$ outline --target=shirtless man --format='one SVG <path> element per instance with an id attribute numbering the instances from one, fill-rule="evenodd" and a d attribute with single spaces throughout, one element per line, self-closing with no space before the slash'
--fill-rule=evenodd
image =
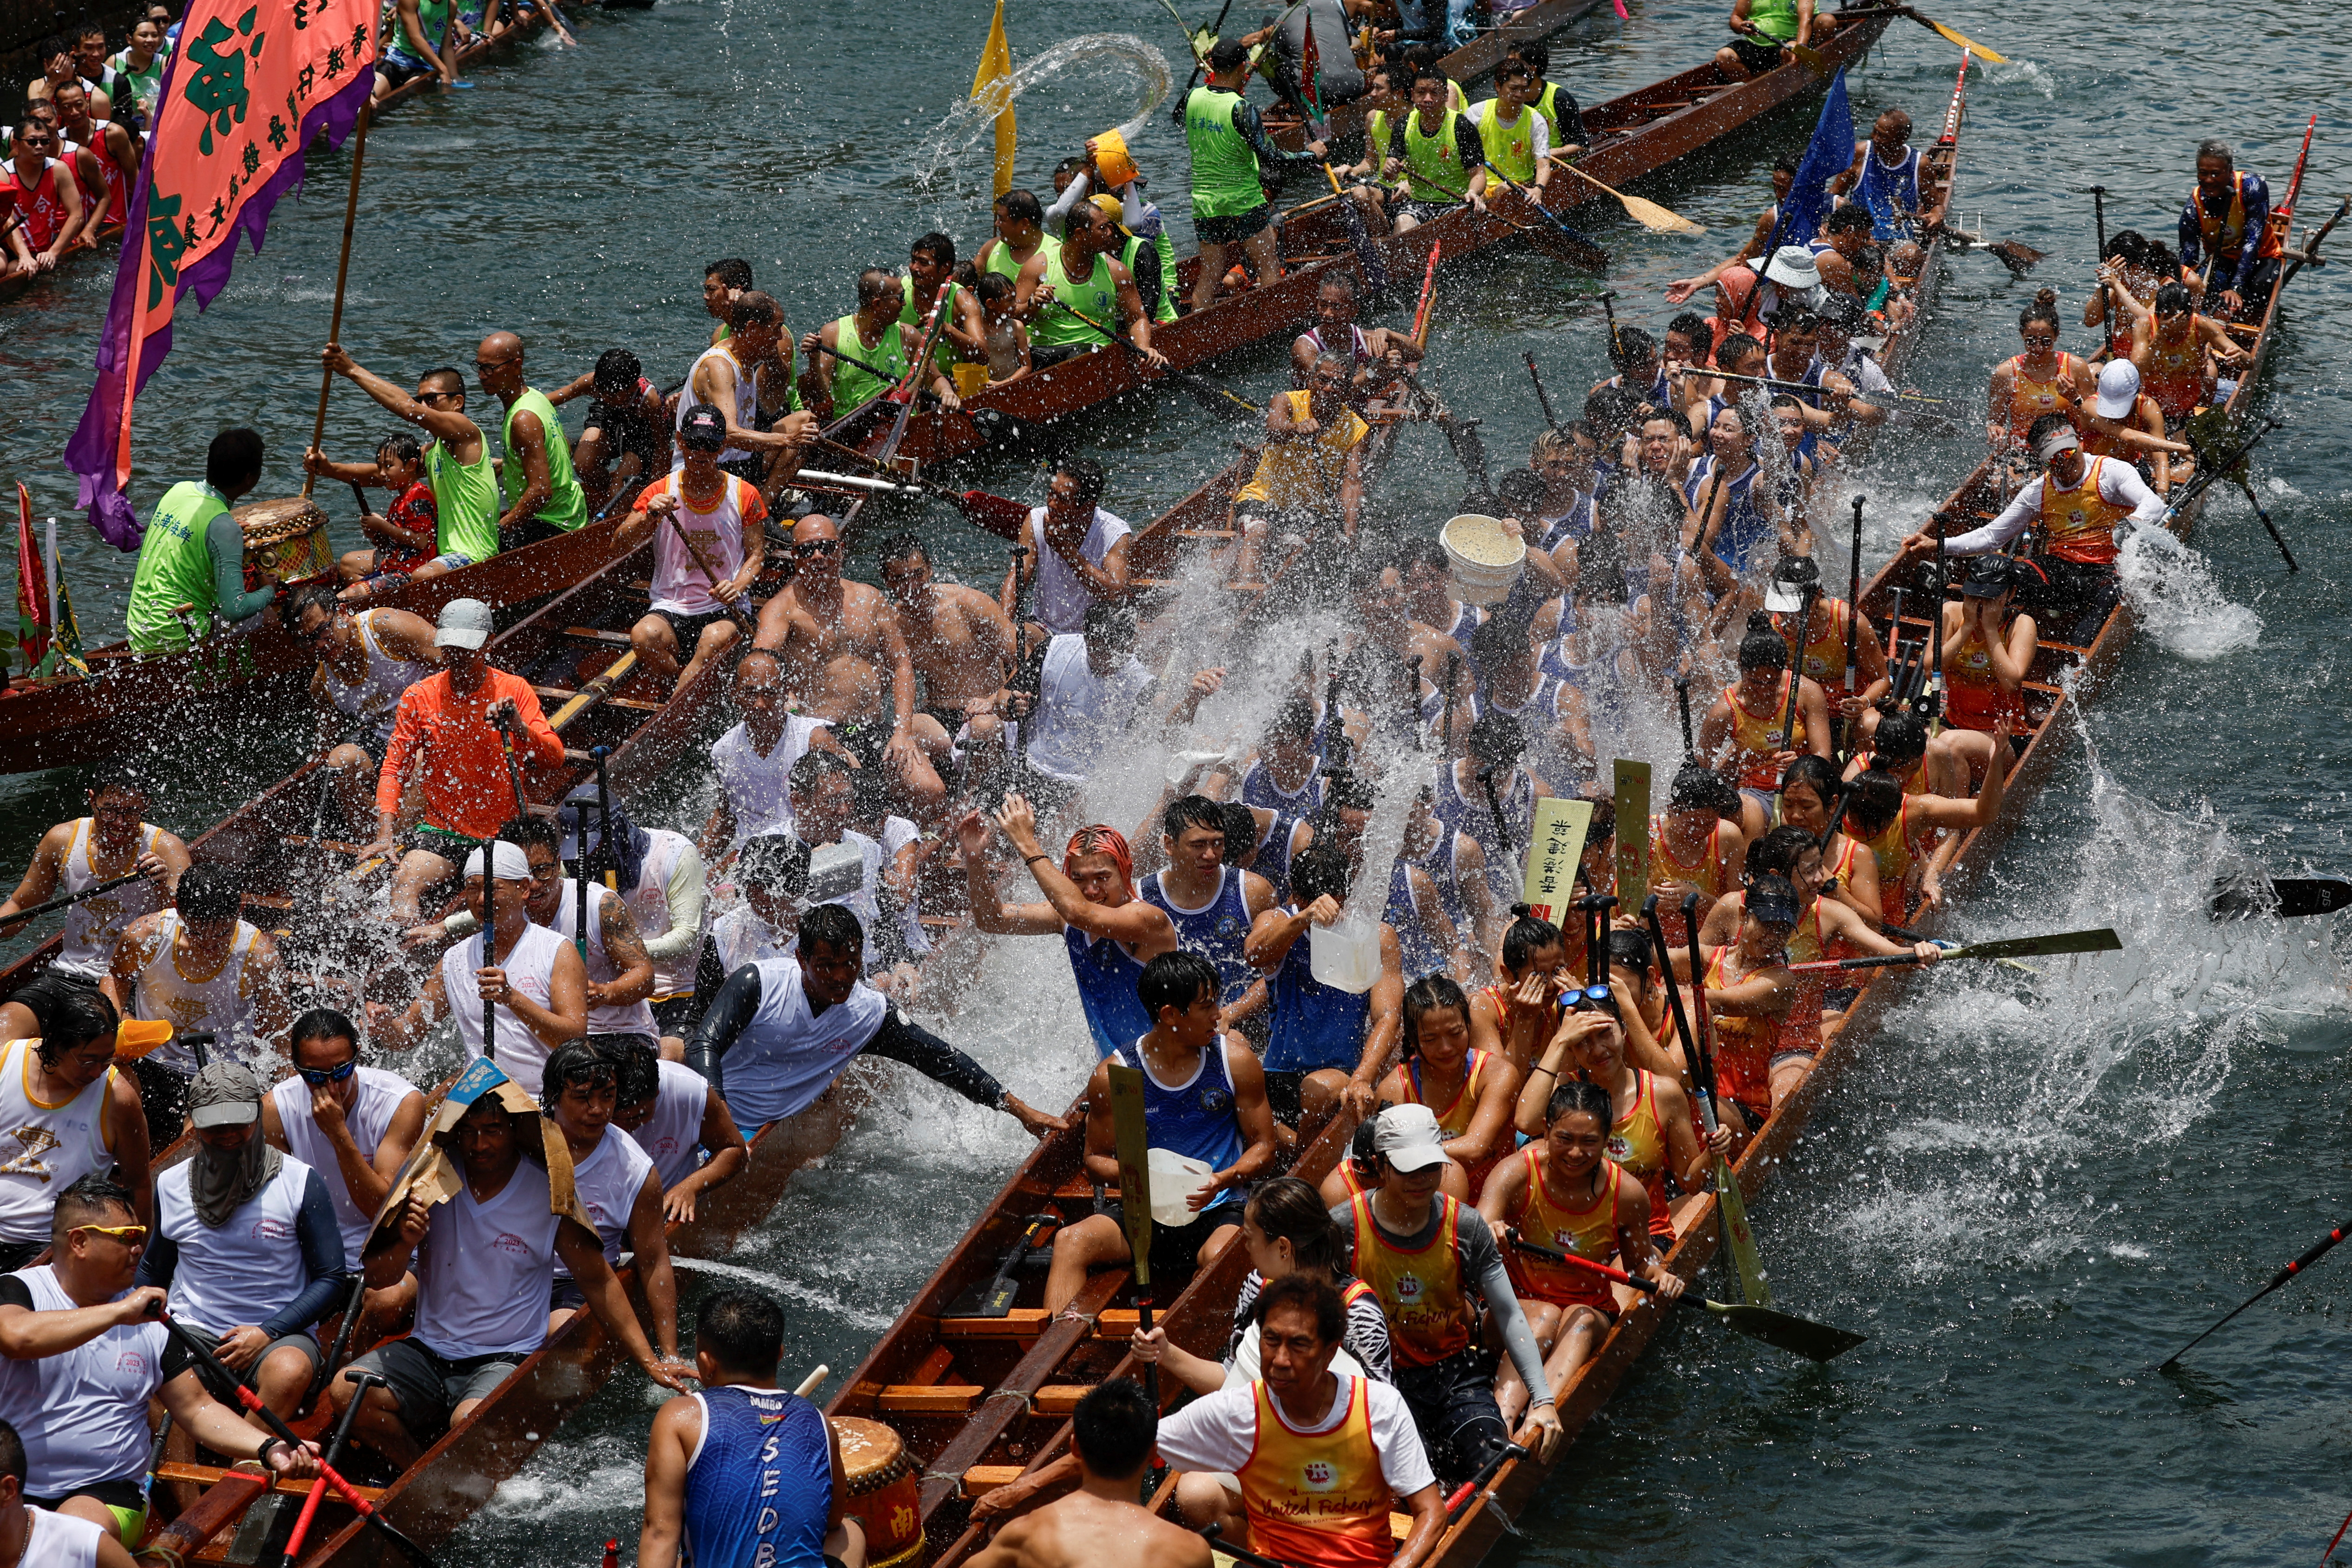
<path id="1" fill-rule="evenodd" d="M 993 739 L 1000 728 L 994 707 L 1011 672 L 1015 639 L 1012 626 L 994 600 L 976 588 L 934 581 L 927 549 L 914 532 L 901 532 L 882 542 L 879 572 L 899 634 L 923 685 L 923 710 L 913 719 L 916 740 L 933 767 L 944 776 L 962 741 L 977 745 Z"/>
<path id="2" fill-rule="evenodd" d="M 1072 1444 L 1082 1480 L 1077 1490 L 1008 1522 L 972 1561 L 972 1568 L 1090 1568 L 1113 1562 L 1132 1568 L 1207 1568 L 1213 1558 L 1205 1538 L 1137 1504 L 1139 1479 L 1154 1452 L 1158 1422 L 1150 1402 L 1135 1381 L 1121 1378 L 1097 1385 L 1079 1402 L 1073 1415 Z"/>
<path id="3" fill-rule="evenodd" d="M 885 766 L 901 807 L 920 820 L 935 821 L 944 802 L 946 788 L 917 741 L 914 727 L 914 666 L 898 622 L 879 589 L 842 577 L 844 547 L 834 520 L 814 512 L 794 525 L 792 547 L 796 570 L 790 586 L 761 608 L 754 648 L 776 651 L 801 710 L 830 726 L 836 740 L 865 764 Z"/>
<path id="4" fill-rule="evenodd" d="M 677 423 L 697 405 L 715 405 L 726 419 L 728 445 L 720 453 L 720 468 L 760 488 L 764 499 L 772 500 L 776 483 L 798 471 L 800 455 L 817 427 L 814 415 L 793 407 L 792 349 L 780 305 L 769 295 L 747 289 L 735 295 L 728 309 L 729 336 L 708 348 L 695 362 L 677 404 Z M 706 300 L 719 274 L 716 268 L 706 282 Z"/>

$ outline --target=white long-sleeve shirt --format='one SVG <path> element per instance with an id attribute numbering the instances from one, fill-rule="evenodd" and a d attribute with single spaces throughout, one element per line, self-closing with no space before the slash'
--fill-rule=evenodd
<path id="1" fill-rule="evenodd" d="M 2044 479 L 2039 476 L 2024 485 L 2007 507 L 1990 524 L 1946 541 L 1946 552 L 1955 555 L 1987 553 L 2004 546 L 2041 515 Z M 2108 503 L 2131 506 L 2130 522 L 2143 526 L 2158 524 L 2166 512 L 2166 502 L 2148 489 L 2132 465 L 2111 459 L 2099 463 L 2099 493 Z"/>

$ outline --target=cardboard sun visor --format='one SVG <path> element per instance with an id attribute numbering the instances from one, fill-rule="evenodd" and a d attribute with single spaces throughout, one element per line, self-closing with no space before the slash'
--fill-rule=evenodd
<path id="1" fill-rule="evenodd" d="M 865 885 L 866 870 L 863 854 L 859 847 L 845 841 L 817 847 L 811 852 L 807 882 L 801 902 L 805 909 L 846 899 L 859 892 Z"/>
<path id="2" fill-rule="evenodd" d="M 120 1061 L 134 1061 L 144 1058 L 173 1037 L 173 1026 L 170 1020 L 149 1020 L 125 1019 L 121 1021 L 116 1035 L 115 1058 Z"/>
<path id="3" fill-rule="evenodd" d="M 538 1128 L 551 1191 L 551 1213 L 570 1216 L 593 1231 L 593 1224 L 578 1198 L 568 1143 L 555 1121 L 540 1114 L 540 1107 L 523 1089 L 489 1060 L 478 1058 L 470 1063 L 429 1116 L 422 1137 L 374 1215 L 373 1226 L 379 1229 L 400 1212 L 411 1193 L 421 1193 L 433 1206 L 455 1197 L 465 1179 L 454 1152 L 454 1131 L 474 1103 L 487 1094 L 524 1122 L 523 1136 Z"/>

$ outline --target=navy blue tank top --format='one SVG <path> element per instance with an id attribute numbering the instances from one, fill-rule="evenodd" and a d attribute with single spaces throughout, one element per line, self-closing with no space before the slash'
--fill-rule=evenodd
<path id="1" fill-rule="evenodd" d="M 1393 865 L 1382 919 L 1396 929 L 1400 942 L 1402 975 L 1407 984 L 1446 967 L 1446 960 L 1425 928 L 1408 876 L 1408 863 L 1401 858 Z"/>
<path id="2" fill-rule="evenodd" d="M 1231 867 L 1220 867 L 1220 889 L 1206 907 L 1190 911 L 1177 905 L 1162 887 L 1162 872 L 1154 872 L 1143 880 L 1139 895 L 1168 913 L 1175 927 L 1181 946 L 1210 959 L 1222 977 L 1221 1005 L 1232 1005 L 1253 983 L 1257 975 L 1242 956 L 1251 921 L 1244 898 L 1244 873 Z"/>
<path id="3" fill-rule="evenodd" d="M 1249 806 L 1272 810 L 1293 818 L 1313 818 L 1320 813 L 1325 784 L 1319 754 L 1316 759 L 1305 785 L 1296 792 L 1285 791 L 1276 781 L 1263 758 L 1252 763 L 1242 776 L 1238 799 Z"/>
<path id="4" fill-rule="evenodd" d="M 1267 1071 L 1307 1073 L 1327 1068 L 1352 1072 L 1361 1058 L 1369 1013 L 1369 994 L 1353 994 L 1325 985 L 1313 977 L 1310 965 L 1311 931 L 1295 941 L 1271 979 L 1270 1000 L 1273 1016 L 1270 1041 L 1264 1061 Z"/>
<path id="5" fill-rule="evenodd" d="M 1110 1055 L 1123 1042 L 1149 1030 L 1153 1023 L 1140 1001 L 1136 986 L 1145 966 L 1111 937 L 1090 939 L 1076 926 L 1065 923 L 1064 935 L 1070 963 L 1098 1059 Z"/>
<path id="6" fill-rule="evenodd" d="M 1235 1097 L 1224 1058 L 1222 1032 L 1207 1050 L 1191 1081 L 1177 1087 L 1163 1086 L 1142 1058 L 1141 1036 L 1131 1047 L 1113 1052 L 1111 1058 L 1124 1066 L 1140 1068 L 1144 1080 L 1146 1129 L 1149 1145 L 1200 1161 L 1215 1170 L 1226 1170 L 1237 1163 L 1246 1144 L 1235 1111 Z M 1244 1202 L 1244 1193 L 1229 1187 L 1214 1195 L 1203 1212 Z"/>
<path id="7" fill-rule="evenodd" d="M 821 1568 L 833 1488 L 825 1418 L 812 1403 L 788 1391 L 723 1385 L 695 1395 L 704 1413 L 703 1436 L 688 1466 L 683 1501 L 685 1544 L 697 1568 Z"/>
<path id="8" fill-rule="evenodd" d="M 1521 865 L 1532 823 L 1534 802 L 1533 788 L 1525 770 L 1515 765 L 1508 779 L 1497 787 L 1503 818 L 1509 827 L 1511 843 L 1506 847 L 1483 787 L 1473 781 L 1474 796 L 1465 796 L 1456 785 L 1453 766 L 1439 766 L 1433 814 L 1445 827 L 1466 834 L 1482 847 L 1486 857 L 1489 885 L 1507 902 L 1516 901 Z"/>
<path id="9" fill-rule="evenodd" d="M 1289 878 L 1292 843 L 1297 824 L 1297 819 L 1277 810 L 1271 825 L 1256 847 L 1250 868 L 1268 881 L 1278 902 L 1288 903 L 1290 895 Z"/>

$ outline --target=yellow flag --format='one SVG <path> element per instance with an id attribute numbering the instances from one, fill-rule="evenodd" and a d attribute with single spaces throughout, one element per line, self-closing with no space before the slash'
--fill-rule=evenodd
<path id="1" fill-rule="evenodd" d="M 1000 197 L 1012 188 L 1016 136 L 1012 91 L 1012 70 L 1003 19 L 1003 0 L 996 0 L 993 19 L 974 79 L 971 99 L 983 109 L 995 108 L 993 194 Z"/>

